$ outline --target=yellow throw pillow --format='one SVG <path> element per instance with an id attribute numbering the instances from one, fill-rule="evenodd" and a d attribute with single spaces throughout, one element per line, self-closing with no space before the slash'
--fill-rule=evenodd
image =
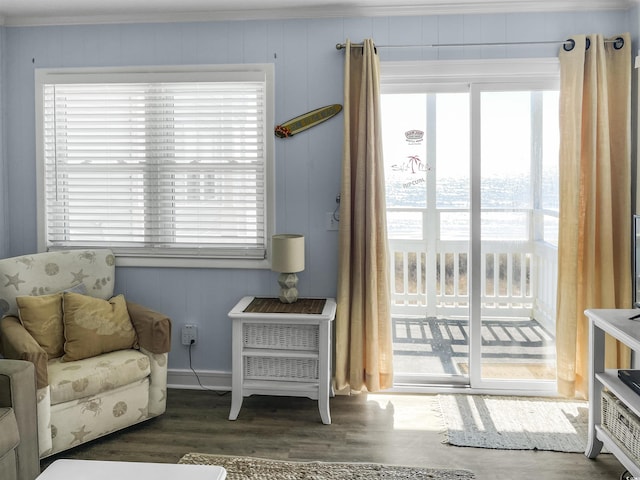
<path id="1" fill-rule="evenodd" d="M 64 292 L 63 297 L 63 315 L 65 340 L 63 361 L 73 361 L 96 356 L 108 352 L 137 347 L 137 337 L 128 313 L 124 296 L 118 295 L 108 300 L 72 293 Z"/>
<path id="2" fill-rule="evenodd" d="M 64 333 L 62 309 L 62 293 L 37 296 L 20 296 L 16 297 L 18 308 L 19 318 L 22 324 L 29 333 L 44 350 L 50 358 L 57 358 L 63 355 L 64 351 Z"/>

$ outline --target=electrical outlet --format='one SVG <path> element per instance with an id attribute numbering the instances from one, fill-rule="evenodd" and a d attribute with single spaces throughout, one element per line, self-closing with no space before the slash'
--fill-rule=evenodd
<path id="1" fill-rule="evenodd" d="M 326 215 L 326 230 L 337 231 L 339 228 L 339 223 L 334 217 L 334 213 L 332 212 L 327 212 Z"/>
<path id="2" fill-rule="evenodd" d="M 182 345 L 186 345 L 186 346 L 194 344 L 197 342 L 197 326 L 188 324 L 182 327 L 181 335 Z"/>

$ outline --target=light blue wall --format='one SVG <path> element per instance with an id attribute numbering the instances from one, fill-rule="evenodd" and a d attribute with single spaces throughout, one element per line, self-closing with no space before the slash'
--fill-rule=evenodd
<path id="1" fill-rule="evenodd" d="M 413 44 L 563 40 L 575 33 L 619 34 L 629 28 L 627 12 L 607 12 L 564 14 L 509 14 L 234 22 L 42 27 L 5 27 L 1 52 L 4 67 L 0 79 L 7 94 L 1 99 L 5 120 L 4 153 L 7 177 L 7 255 L 27 254 L 36 251 L 36 208 L 34 106 L 34 68 L 42 67 L 126 66 L 131 65 L 274 62 L 276 73 L 276 123 L 320 106 L 342 102 L 343 54 L 335 49 L 335 44 L 348 38 L 358 42 L 371 36 L 377 44 Z M 118 268 L 116 289 L 132 299 L 168 314 L 174 321 L 174 338 L 169 368 L 189 369 L 188 351 L 179 342 L 180 326 L 191 322 L 199 325 L 199 342 L 193 349 L 193 367 L 200 372 L 229 372 L 231 368 L 231 327 L 226 314 L 243 294 L 275 295 L 276 275 L 270 271 L 242 270 Z M 292 138 L 276 141 L 277 230 L 303 233 L 307 240 L 306 270 L 299 275 L 302 296 L 334 296 L 337 266 L 337 233 L 325 230 L 324 214 L 333 210 L 340 183 L 342 136 L 342 116 Z M 502 58 L 556 56 L 558 45 L 387 50 L 381 48 L 381 60 L 399 60 L 497 57 Z"/>

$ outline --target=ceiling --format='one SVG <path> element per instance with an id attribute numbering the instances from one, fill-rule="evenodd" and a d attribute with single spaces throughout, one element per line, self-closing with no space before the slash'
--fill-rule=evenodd
<path id="1" fill-rule="evenodd" d="M 639 0 L 106 0 L 0 0 L 0 25 L 11 26 L 70 24 L 226 20 L 270 19 L 365 16 L 418 15 L 476 13 L 601 10 L 606 9 L 627 9 L 631 6 L 637 4 Z"/>

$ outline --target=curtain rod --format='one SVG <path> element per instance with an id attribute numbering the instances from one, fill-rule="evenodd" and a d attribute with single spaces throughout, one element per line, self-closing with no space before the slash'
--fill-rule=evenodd
<path id="1" fill-rule="evenodd" d="M 570 51 L 575 47 L 575 40 L 569 39 L 560 41 L 533 41 L 511 42 L 494 42 L 472 43 L 452 43 L 432 44 L 410 45 L 374 45 L 378 48 L 423 48 L 452 47 L 465 47 L 488 46 L 530 45 L 551 44 L 564 45 L 565 50 Z M 624 40 L 621 36 L 615 39 L 605 40 L 605 43 L 615 43 L 614 48 L 621 49 L 624 45 Z M 335 49 L 341 50 L 346 48 L 346 43 L 337 43 Z M 351 48 L 363 48 L 363 43 L 358 44 L 351 44 Z M 590 45 L 590 41 L 587 37 L 587 49 Z"/>

